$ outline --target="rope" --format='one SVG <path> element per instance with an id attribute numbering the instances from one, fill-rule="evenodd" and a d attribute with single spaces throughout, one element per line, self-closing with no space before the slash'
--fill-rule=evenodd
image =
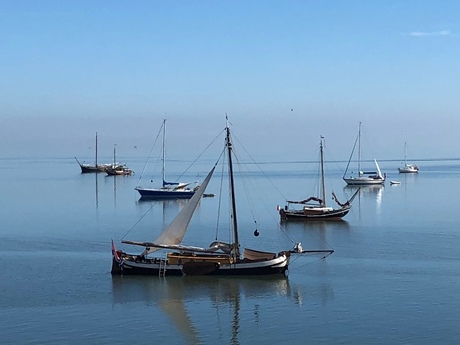
<path id="1" fill-rule="evenodd" d="M 145 163 L 139 178 L 138 181 L 138 186 L 142 178 L 148 164 L 150 160 L 151 156 L 152 153 L 162 132 L 162 130 L 164 123 L 163 123 L 156 137 L 153 145 L 149 153 L 146 163 Z"/>
<path id="2" fill-rule="evenodd" d="M 122 241 L 137 225 L 147 214 L 147 213 L 151 211 L 151 210 L 155 205 L 156 204 L 152 204 L 150 207 L 141 217 L 121 238 Z"/>
<path id="3" fill-rule="evenodd" d="M 223 130 L 211 141 L 211 142 L 191 163 L 181 175 L 177 178 L 175 182 L 178 182 L 184 175 L 197 161 L 208 149 L 208 148 L 214 144 L 214 143 L 219 137 L 222 134 Z M 218 160 L 219 162 L 219 160 L 222 155 L 223 154 L 221 154 Z"/>

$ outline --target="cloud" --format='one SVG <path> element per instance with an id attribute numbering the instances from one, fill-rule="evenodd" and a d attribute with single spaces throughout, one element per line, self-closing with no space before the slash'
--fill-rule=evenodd
<path id="1" fill-rule="evenodd" d="M 448 30 L 444 30 L 440 31 L 428 32 L 417 31 L 413 31 L 409 33 L 409 36 L 419 37 L 432 36 L 447 36 L 451 34 L 452 33 Z"/>

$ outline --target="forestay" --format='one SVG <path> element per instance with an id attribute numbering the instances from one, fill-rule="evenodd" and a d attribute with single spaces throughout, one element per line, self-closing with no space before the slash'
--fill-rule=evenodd
<path id="1" fill-rule="evenodd" d="M 172 245 L 176 245 L 181 243 L 187 231 L 188 226 L 195 210 L 200 200 L 203 195 L 215 169 L 215 165 L 196 192 L 179 213 L 160 235 L 152 243 L 164 246 Z M 151 253 L 160 249 L 161 248 L 151 247 L 143 253 L 145 255 Z"/>

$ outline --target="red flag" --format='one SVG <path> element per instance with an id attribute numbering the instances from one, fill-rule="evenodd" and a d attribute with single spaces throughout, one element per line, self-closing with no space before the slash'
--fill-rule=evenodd
<path id="1" fill-rule="evenodd" d="M 117 252 L 115 245 L 113 241 L 113 238 L 112 240 L 112 254 L 116 262 L 120 263 L 121 261 L 121 260 Z"/>

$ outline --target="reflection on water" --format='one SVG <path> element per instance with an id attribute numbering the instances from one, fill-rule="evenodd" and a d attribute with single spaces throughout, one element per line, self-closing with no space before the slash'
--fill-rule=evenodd
<path id="1" fill-rule="evenodd" d="M 98 192 L 99 194 L 98 179 L 98 175 L 100 175 L 96 173 L 95 175 L 94 173 L 95 179 L 95 195 L 96 205 L 96 209 L 98 209 L 99 203 L 99 199 L 98 199 L 99 197 Z"/>
<path id="2" fill-rule="evenodd" d="M 340 220 L 336 221 L 322 221 L 300 222 L 282 222 L 282 228 L 293 242 L 301 242 L 303 246 L 304 250 L 325 249 L 333 249 L 329 243 L 328 236 L 333 236 L 334 232 L 338 231 L 342 232 L 351 230 L 348 222 L 344 220 Z M 315 254 L 316 257 L 323 257 L 324 254 Z"/>
<path id="3" fill-rule="evenodd" d="M 173 217 L 177 215 L 187 203 L 188 199 L 165 199 L 159 200 L 145 199 L 141 198 L 137 200 L 136 204 L 140 206 L 142 205 L 146 205 L 150 206 L 148 210 L 155 209 L 161 209 L 161 213 L 163 222 L 162 225 L 164 226 L 171 221 Z"/>
<path id="4" fill-rule="evenodd" d="M 354 201 L 353 206 L 357 203 L 359 213 L 361 213 L 361 207 L 363 202 L 368 202 L 365 200 L 375 200 L 376 210 L 378 214 L 381 212 L 382 201 L 383 199 L 384 185 L 355 186 L 348 185 L 344 187 L 344 190 L 355 190 L 358 188 L 360 188 L 357 198 L 358 199 Z"/>
<path id="5" fill-rule="evenodd" d="M 308 299 L 320 300 L 324 305 L 332 294 L 330 287 L 323 284 L 318 288 L 309 289 L 304 284 L 297 287 L 290 287 L 288 276 L 280 275 L 274 276 L 254 277 L 248 278 L 191 276 L 160 278 L 153 277 L 119 276 L 112 276 L 112 292 L 114 305 L 140 302 L 161 311 L 181 334 L 184 339 L 190 344 L 198 344 L 203 343 L 203 337 L 209 336 L 209 329 L 219 329 L 231 339 L 224 339 L 224 343 L 239 344 L 241 321 L 247 322 L 249 316 L 256 324 L 267 317 L 276 317 L 276 314 L 265 315 L 266 309 L 260 307 L 280 303 L 283 309 L 291 309 L 294 305 L 300 307 Z M 204 323 L 208 332 L 199 331 L 198 327 Z M 285 310 L 278 310 L 272 310 L 281 317 Z"/>
<path id="6" fill-rule="evenodd" d="M 184 207 L 188 200 L 189 199 L 162 199 L 158 200 L 142 198 L 140 198 L 136 201 L 136 205 L 149 204 L 156 206 L 161 206 L 165 209 L 178 208 L 178 210 L 182 209 L 183 205 Z"/>
<path id="7" fill-rule="evenodd" d="M 342 219 L 341 220 L 329 221 L 301 221 L 297 222 L 287 221 L 282 221 L 281 226 L 290 231 L 299 229 L 306 230 L 324 232 L 329 229 L 334 229 L 349 230 L 350 226 L 346 220 Z"/>

